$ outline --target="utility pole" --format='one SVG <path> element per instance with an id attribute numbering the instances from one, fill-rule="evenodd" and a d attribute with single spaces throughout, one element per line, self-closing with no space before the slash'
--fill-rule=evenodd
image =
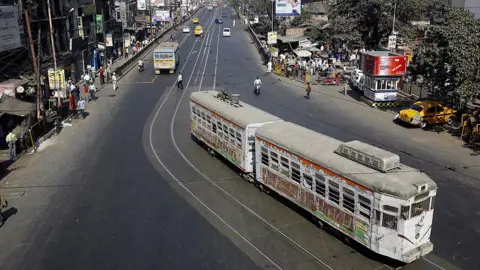
<path id="1" fill-rule="evenodd" d="M 38 74 L 37 79 L 37 109 L 40 108 L 40 112 L 36 113 L 41 116 L 37 119 L 39 119 L 43 118 L 43 111 L 44 113 L 43 106 L 43 92 L 41 88 L 41 79 L 40 74 Z M 34 63 L 36 64 L 37 68 L 40 67 L 40 61 L 42 52 L 41 45 L 41 27 L 39 27 L 38 32 L 37 46 L 38 48 L 38 55 L 37 59 L 35 59 Z M 45 121 L 44 123 L 44 128 L 45 126 Z"/>
<path id="2" fill-rule="evenodd" d="M 271 5 L 272 10 L 271 12 L 272 28 L 272 33 L 274 30 L 274 7 L 275 1 L 271 1 L 272 3 L 272 7 Z"/>
<path id="3" fill-rule="evenodd" d="M 53 60 L 54 66 L 54 76 L 53 83 L 55 89 L 56 87 L 57 65 L 54 38 L 52 21 L 50 0 L 47 0 L 48 17 L 49 19 L 50 35 L 51 43 Z M 62 104 L 60 92 L 60 89 L 56 89 L 57 91 L 57 106 L 58 114 L 61 115 L 62 110 Z"/>
<path id="4" fill-rule="evenodd" d="M 30 21 L 29 12 L 27 8 L 25 8 L 24 11 L 25 18 L 27 29 L 28 37 L 30 45 L 30 50 L 33 64 L 34 72 L 36 76 L 36 80 L 40 82 L 40 76 L 38 67 L 39 67 L 37 64 L 35 51 L 34 47 L 34 43 L 32 37 Z M 37 85 L 37 91 L 36 89 L 37 97 L 37 118 L 39 119 L 43 118 L 41 113 L 43 107 L 41 103 L 42 98 L 41 100 L 42 95 L 40 85 Z M 38 41 L 39 43 L 40 41 L 40 35 Z"/>

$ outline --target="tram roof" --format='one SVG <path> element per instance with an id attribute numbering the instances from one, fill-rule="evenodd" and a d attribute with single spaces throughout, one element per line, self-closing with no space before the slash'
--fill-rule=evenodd
<path id="1" fill-rule="evenodd" d="M 256 135 L 269 141 L 316 164 L 341 175 L 359 184 L 376 192 L 385 193 L 397 197 L 407 199 L 419 194 L 416 187 L 423 185 L 428 184 L 428 190 L 435 190 L 437 187 L 436 183 L 427 175 L 414 168 L 401 164 L 399 168 L 390 171 L 386 173 L 371 168 L 335 153 L 334 152 L 343 142 L 290 122 L 277 122 L 264 125 L 256 130 Z"/>
<path id="2" fill-rule="evenodd" d="M 220 92 L 212 90 L 204 91 L 193 92 L 190 97 L 191 100 L 200 105 L 205 107 L 231 122 L 245 129 L 249 124 L 270 122 L 275 121 L 280 121 L 280 118 L 250 105 L 241 101 L 239 102 L 240 106 L 235 106 L 225 101 L 223 101 L 215 97 Z"/>

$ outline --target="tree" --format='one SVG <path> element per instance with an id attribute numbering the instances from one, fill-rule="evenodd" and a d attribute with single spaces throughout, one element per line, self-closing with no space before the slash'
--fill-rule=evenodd
<path id="1" fill-rule="evenodd" d="M 469 11 L 452 8 L 444 8 L 444 22 L 432 25 L 428 30 L 424 42 L 414 51 L 413 74 L 422 76 L 424 81 L 430 88 L 433 93 L 447 98 L 448 100 L 461 107 L 473 96 L 479 94 L 480 90 L 480 21 L 474 18 L 474 14 Z"/>
<path id="2" fill-rule="evenodd" d="M 356 46 L 360 44 L 367 49 L 375 49 L 380 45 L 381 41 L 386 39 L 392 33 L 393 27 L 393 16 L 395 13 L 395 30 L 404 35 L 411 33 L 411 21 L 418 20 L 425 16 L 432 7 L 438 2 L 445 2 L 448 0 L 337 0 L 331 4 L 329 12 L 329 19 L 330 27 L 328 32 L 331 39 L 337 39 L 351 44 L 346 45 Z"/>

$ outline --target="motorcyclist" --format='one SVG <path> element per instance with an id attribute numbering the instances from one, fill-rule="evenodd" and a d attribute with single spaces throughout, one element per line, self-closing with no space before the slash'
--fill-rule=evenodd
<path id="1" fill-rule="evenodd" d="M 256 85 L 261 86 L 262 83 L 260 79 L 259 80 L 259 76 L 257 76 L 254 82 L 254 87 L 258 86 Z"/>
<path id="2" fill-rule="evenodd" d="M 173 34 L 171 34 L 170 37 L 170 41 L 173 42 L 174 40 Z"/>
<path id="3" fill-rule="evenodd" d="M 139 69 L 143 70 L 144 66 L 143 62 L 144 61 L 140 60 L 139 59 L 138 64 Z"/>

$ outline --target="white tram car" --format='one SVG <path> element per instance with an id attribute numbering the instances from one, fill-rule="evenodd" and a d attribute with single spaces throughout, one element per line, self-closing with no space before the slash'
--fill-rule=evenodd
<path id="1" fill-rule="evenodd" d="M 345 143 L 300 126 L 280 119 L 242 102 L 220 99 L 215 91 L 191 93 L 192 136 L 212 150 L 219 153 L 233 163 L 245 174 L 254 173 L 253 180 L 258 188 L 271 190 L 291 201 L 311 213 L 318 225 L 327 224 L 345 235 L 377 253 L 403 262 L 408 263 L 420 258 L 433 250 L 433 245 L 430 241 L 433 217 L 433 209 L 437 188 L 436 183 L 424 173 L 400 163 L 398 155 L 358 141 L 353 141 Z M 240 146 L 239 139 L 248 141 L 248 146 Z M 238 154 L 229 154 L 235 146 Z M 256 126 L 252 131 L 247 130 L 250 125 Z M 215 116 L 216 128 L 212 125 Z M 250 148 L 253 141 L 254 149 Z"/>

